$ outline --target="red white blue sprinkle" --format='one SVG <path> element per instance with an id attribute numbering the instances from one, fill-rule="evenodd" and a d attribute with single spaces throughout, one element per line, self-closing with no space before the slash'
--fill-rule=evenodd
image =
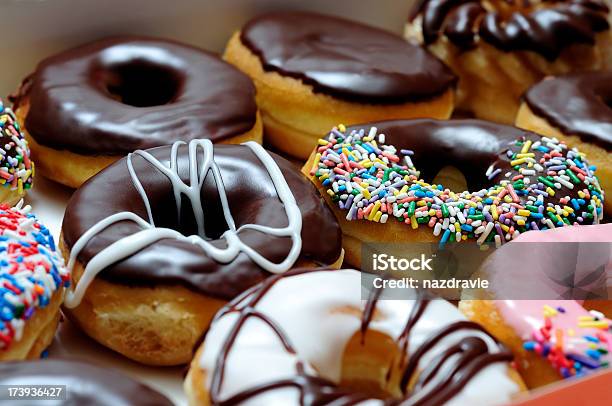
<path id="1" fill-rule="evenodd" d="M 56 292 L 70 285 L 70 275 L 64 264 L 62 256 L 57 252 L 53 238 L 48 229 L 38 222 L 37 218 L 30 212 L 30 206 L 21 207 L 21 203 L 14 208 L 4 204 L 0 205 L 0 351 L 8 349 L 13 341 L 19 341 L 22 337 L 26 321 L 36 314 L 37 309 L 46 307 Z"/>

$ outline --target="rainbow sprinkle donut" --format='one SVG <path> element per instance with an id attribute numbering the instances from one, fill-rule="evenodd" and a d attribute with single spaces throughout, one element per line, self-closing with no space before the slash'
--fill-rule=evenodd
<path id="1" fill-rule="evenodd" d="M 35 171 L 34 164 L 30 159 L 30 150 L 27 141 L 11 108 L 5 106 L 0 98 L 0 186 L 0 202 L 12 205 L 16 203 L 24 196 L 26 191 L 31 188 Z"/>
<path id="2" fill-rule="evenodd" d="M 584 155 L 556 139 L 543 137 L 511 127 L 475 120 L 438 121 L 434 119 L 380 122 L 348 129 L 341 125 L 333 129 L 326 138 L 319 140 L 319 145 L 304 169 L 319 188 L 336 207 L 342 223 L 360 221 L 378 223 L 401 222 L 414 229 L 427 226 L 442 246 L 448 242 L 475 239 L 478 244 L 494 243 L 498 246 L 515 238 L 524 231 L 550 229 L 567 225 L 598 223 L 602 217 L 603 192 L 594 173 L 595 168 L 589 165 Z M 443 166 L 456 166 L 464 175 L 471 191 L 456 192 L 438 184 L 429 183 Z M 377 240 L 376 229 L 370 229 L 370 240 Z M 420 167 L 428 178 L 421 178 Z M 364 235 L 353 235 L 362 240 Z"/>
<path id="3" fill-rule="evenodd" d="M 0 360 L 15 360 L 29 358 L 37 358 L 52 340 L 59 318 L 59 308 L 65 286 L 69 286 L 70 276 L 62 257 L 57 251 L 53 238 L 47 228 L 40 223 L 34 215 L 30 213 L 30 206 L 21 207 L 21 202 L 14 208 L 4 204 L 0 205 Z"/>

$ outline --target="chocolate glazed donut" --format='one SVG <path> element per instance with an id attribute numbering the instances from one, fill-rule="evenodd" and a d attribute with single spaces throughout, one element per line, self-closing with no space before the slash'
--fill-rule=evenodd
<path id="1" fill-rule="evenodd" d="M 431 99 L 443 93 L 455 84 L 455 78 L 446 66 L 419 47 L 405 42 L 400 37 L 385 31 L 354 22 L 326 15 L 302 12 L 270 13 L 252 20 L 241 30 L 240 41 L 257 55 L 266 71 L 274 71 L 284 76 L 296 78 L 313 87 L 314 91 L 349 101 L 371 104 L 390 104 Z"/>
<path id="2" fill-rule="evenodd" d="M 349 124 L 390 119 L 423 117 L 448 118 L 452 112 L 456 78 L 446 66 L 421 47 L 409 43 L 399 36 L 389 32 L 353 21 L 327 15 L 305 12 L 274 12 L 255 17 L 230 38 L 224 54 L 225 59 L 250 76 L 257 87 L 257 100 L 266 130 L 266 142 L 288 155 L 305 160 L 319 137 L 337 123 Z"/>
<path id="3" fill-rule="evenodd" d="M 512 13 L 512 2 L 508 2 L 509 14 L 508 18 L 504 19 L 503 7 L 496 11 L 489 11 L 485 2 L 474 0 L 421 0 L 413 10 L 410 20 L 414 19 L 418 14 L 423 14 L 423 41 L 428 45 L 436 41 L 442 31 L 452 43 L 462 49 L 467 49 L 475 46 L 476 37 L 480 36 L 483 40 L 504 51 L 527 50 L 537 52 L 549 60 L 553 60 L 559 55 L 563 48 L 573 43 L 594 44 L 595 34 L 610 28 L 606 16 L 609 10 L 604 1 L 594 0 L 560 0 L 552 1 L 544 8 L 513 6 L 518 10 Z"/>
<path id="4" fill-rule="evenodd" d="M 310 184 L 287 160 L 267 152 L 258 144 L 251 142 L 241 145 L 216 145 L 214 149 L 210 140 L 193 140 L 187 145 L 180 143 L 133 153 L 107 168 L 82 186 L 71 199 L 64 218 L 61 244 L 70 268 L 74 269 L 74 290 L 66 294 L 65 312 L 94 338 L 128 357 L 147 364 L 160 365 L 176 365 L 191 360 L 193 348 L 215 313 L 223 304 L 274 273 L 281 273 L 295 266 L 338 266 L 342 257 L 340 229 L 331 212 Z"/>
<path id="5" fill-rule="evenodd" d="M 216 142 L 242 142 L 250 139 L 258 141 L 261 137 L 255 100 L 255 89 L 249 78 L 216 56 L 199 49 L 168 40 L 138 37 L 116 37 L 101 40 L 69 50 L 43 60 L 32 75 L 26 79 L 13 99 L 17 114 L 21 118 L 28 135 L 39 148 L 44 173 L 49 169 L 54 172 L 54 166 L 63 164 L 60 157 L 45 159 L 49 152 L 68 152 L 85 160 L 84 165 L 96 172 L 109 163 L 130 152 L 197 138 L 206 138 Z M 77 178 L 69 173 L 48 173 L 47 175 L 71 186 L 79 186 L 88 176 Z M 100 160 L 100 165 L 92 165 L 94 157 Z"/>
<path id="6" fill-rule="evenodd" d="M 459 77 L 456 109 L 473 113 L 476 118 L 507 124 L 514 123 L 524 92 L 531 86 L 547 76 L 578 72 L 609 70 L 612 63 L 612 33 L 609 22 L 610 14 L 606 0 L 418 0 L 406 25 L 405 36 L 422 44 L 447 64 Z"/>
<path id="7" fill-rule="evenodd" d="M 64 392 L 57 395 L 64 395 L 62 404 L 67 405 L 126 406 L 171 406 L 172 402 L 163 395 L 144 385 L 122 374 L 107 368 L 101 368 L 85 362 L 68 360 L 46 360 L 42 361 L 0 363 L 0 384 L 7 386 L 22 385 L 49 385 L 54 386 L 65 385 Z M 24 404 L 23 400 L 13 404 Z M 5 405 L 14 403 L 3 401 Z"/>
<path id="8" fill-rule="evenodd" d="M 199 293 L 226 300 L 231 299 L 250 287 L 266 278 L 269 274 L 242 252 L 231 263 L 220 263 L 193 244 L 170 239 L 162 239 L 131 256 L 112 265 L 100 273 L 99 277 L 114 283 L 153 286 L 161 284 L 180 284 Z M 219 145 L 215 147 L 214 160 L 219 167 L 227 197 L 237 227 L 247 224 L 258 224 L 270 227 L 287 227 L 287 217 L 269 174 L 253 152 L 245 146 L 231 146 Z M 147 210 L 137 189 L 130 181 L 125 158 L 105 170 L 75 192 L 67 208 L 62 227 L 62 240 L 69 251 L 79 238 L 100 221 L 114 214 L 127 211 L 132 212 L 144 219 L 148 218 Z M 287 160 L 270 153 L 284 175 L 302 214 L 302 246 L 300 258 L 322 264 L 332 264 L 338 259 L 340 250 L 340 230 L 333 216 L 311 186 Z M 186 236 L 198 234 L 194 212 L 188 199 L 183 198 L 179 219 L 171 183 L 163 173 L 154 169 L 145 159 L 137 157 L 132 160 L 134 171 L 139 177 L 150 203 L 155 226 L 176 229 Z M 205 238 L 222 248 L 221 235 L 229 229 L 224 219 L 222 203 L 213 176 L 208 175 L 200 190 L 205 220 Z M 140 225 L 123 221 L 111 225 L 92 238 L 79 254 L 78 260 L 85 264 L 111 244 L 140 230 Z M 273 262 L 279 262 L 290 252 L 291 239 L 276 237 L 253 230 L 246 230 L 239 235 L 243 241 Z M 178 164 L 180 177 L 185 182 L 189 182 L 187 146 L 179 149 Z M 161 147 L 150 150 L 152 156 L 164 162 L 169 155 L 170 147 Z"/>

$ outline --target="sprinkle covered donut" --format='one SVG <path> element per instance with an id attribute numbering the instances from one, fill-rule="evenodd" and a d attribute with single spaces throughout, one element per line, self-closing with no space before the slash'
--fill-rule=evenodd
<path id="1" fill-rule="evenodd" d="M 232 302 L 218 313 L 193 361 L 185 382 L 185 388 L 191 405 L 267 405 L 332 404 L 345 405 L 364 404 L 373 405 L 396 404 L 427 405 L 506 404 L 524 388 L 521 378 L 510 365 L 512 355 L 476 323 L 467 321 L 454 306 L 443 300 L 421 296 L 416 300 L 383 300 L 381 290 L 375 290 L 363 297 L 360 272 L 353 270 L 293 270 L 281 275 L 274 275 Z"/>
<path id="2" fill-rule="evenodd" d="M 34 163 L 30 158 L 30 151 L 28 143 L 11 108 L 5 106 L 0 99 L 0 203 L 4 203 L 13 205 L 19 201 L 32 186 L 35 169 Z"/>
<path id="3" fill-rule="evenodd" d="M 65 303 L 66 313 L 88 334 L 103 344 L 137 361 L 158 365 L 176 365 L 191 360 L 193 348 L 215 313 L 222 305 L 272 274 L 284 272 L 296 266 L 335 266 L 342 261 L 341 231 L 333 215 L 311 184 L 287 161 L 253 142 L 241 145 L 214 145 L 208 140 L 193 140 L 189 144 L 178 142 L 170 146 L 135 152 L 99 173 L 75 193 L 67 208 L 63 223 L 61 244 L 70 269 L 74 269 L 74 290 L 68 292 Z"/>
<path id="4" fill-rule="evenodd" d="M 61 52 L 41 61 L 34 72 L 24 80 L 21 86 L 12 98 L 16 114 L 31 145 L 35 157 L 45 176 L 71 187 L 77 187 L 94 174 L 134 150 L 154 147 L 203 137 L 219 143 L 238 143 L 250 140 L 261 141 L 262 131 L 255 99 L 255 88 L 248 77 L 216 56 L 200 49 L 173 41 L 146 37 L 127 36 L 102 39 Z"/>
<path id="5" fill-rule="evenodd" d="M 492 300 L 462 300 L 458 306 L 470 319 L 482 325 L 510 348 L 516 356 L 518 368 L 528 387 L 542 386 L 565 378 L 585 376 L 609 368 L 612 361 L 612 321 L 605 317 L 612 308 L 608 294 L 612 281 L 612 223 L 591 226 L 569 227 L 541 232 L 526 232 L 515 241 L 494 252 L 483 264 L 479 272 L 487 275 L 494 289 L 487 296 L 475 298 Z M 518 267 L 509 264 L 520 255 L 523 266 Z"/>
<path id="6" fill-rule="evenodd" d="M 30 206 L 12 208 L 4 204 L 0 208 L 0 360 L 37 359 L 51 342 L 55 333 L 59 319 L 59 309 L 65 289 L 70 284 L 70 275 L 64 265 L 63 257 L 57 252 L 53 238 L 47 228 L 39 222 L 35 216 L 30 213 Z"/>
<path id="7" fill-rule="evenodd" d="M 412 241 L 438 241 L 442 246 L 448 242 L 474 239 L 478 244 L 489 243 L 502 244 L 515 238 L 523 231 L 549 229 L 574 224 L 596 224 L 601 220 L 604 195 L 594 171 L 582 153 L 553 138 L 543 137 L 511 127 L 475 120 L 437 121 L 433 119 L 382 122 L 346 128 L 342 126 L 333 129 L 326 138 L 322 139 L 303 169 L 317 186 L 324 197 L 332 204 L 343 229 L 347 260 L 360 264 L 359 241 L 393 242 Z M 455 191 L 431 182 L 444 166 L 456 167 L 463 174 L 469 190 Z"/>

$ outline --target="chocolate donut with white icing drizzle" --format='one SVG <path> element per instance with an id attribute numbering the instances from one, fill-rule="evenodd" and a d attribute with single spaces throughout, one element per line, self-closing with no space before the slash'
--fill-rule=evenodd
<path id="1" fill-rule="evenodd" d="M 171 146 L 136 152 L 109 167 L 78 190 L 69 203 L 63 223 L 63 242 L 71 254 L 70 265 L 77 261 L 85 265 L 85 278 L 99 277 L 111 282 L 141 286 L 180 284 L 192 290 L 221 299 L 231 299 L 270 274 L 286 271 L 296 262 L 306 260 L 321 264 L 333 264 L 340 256 L 340 230 L 332 214 L 305 179 L 286 160 L 268 152 L 256 143 L 234 146 L 212 146 L 209 140 L 194 140 L 190 144 L 178 143 Z M 67 306 L 78 305 L 79 297 L 68 296 Z M 77 285 L 76 296 L 82 295 L 84 287 Z"/>
<path id="2" fill-rule="evenodd" d="M 337 266 L 342 257 L 340 230 L 330 210 L 307 181 L 290 162 L 268 152 L 254 142 L 237 145 L 214 145 L 207 138 L 132 153 L 91 179 L 73 195 L 64 217 L 61 247 L 73 272 L 73 290 L 67 292 L 64 307 L 65 314 L 95 340 L 131 359 L 149 365 L 179 365 L 191 361 L 195 346 L 214 315 L 226 302 L 274 273 L 282 273 L 294 267 Z"/>

